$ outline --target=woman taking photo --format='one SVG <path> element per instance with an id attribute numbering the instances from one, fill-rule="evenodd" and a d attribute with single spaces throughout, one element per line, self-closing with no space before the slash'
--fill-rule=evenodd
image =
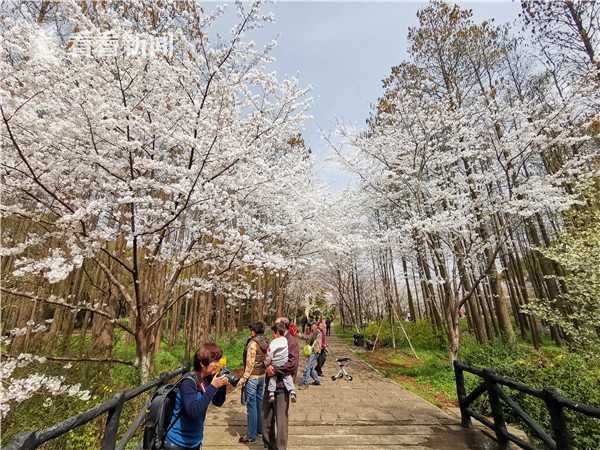
<path id="1" fill-rule="evenodd" d="M 243 355 L 244 367 L 244 372 L 240 381 L 240 385 L 244 387 L 247 412 L 247 433 L 239 439 L 239 443 L 252 443 L 256 441 L 257 437 L 262 431 L 262 404 L 265 385 L 265 355 L 269 344 L 264 335 L 264 325 L 261 321 L 249 325 L 250 333 L 250 337 L 247 342 Z"/>
<path id="2" fill-rule="evenodd" d="M 191 377 L 187 377 L 182 381 L 177 394 L 171 422 L 169 426 L 165 441 L 165 450 L 197 450 L 201 448 L 203 439 L 204 424 L 207 410 L 211 402 L 216 406 L 222 406 L 226 397 L 226 386 L 228 382 L 227 377 L 216 377 L 220 369 L 219 361 L 223 355 L 221 348 L 212 343 L 205 343 L 196 352 L 194 358 L 194 370 Z"/>

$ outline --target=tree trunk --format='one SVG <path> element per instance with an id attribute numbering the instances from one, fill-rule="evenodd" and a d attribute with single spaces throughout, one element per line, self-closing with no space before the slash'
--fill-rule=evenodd
<path id="1" fill-rule="evenodd" d="M 403 276 L 404 276 L 407 291 L 408 305 L 409 303 L 410 320 L 415 322 L 417 318 L 417 314 L 415 308 L 408 278 L 407 267 L 406 261 L 405 257 L 402 257 Z"/>
<path id="2" fill-rule="evenodd" d="M 136 349 L 136 353 L 139 365 L 141 382 L 145 383 L 150 380 L 154 366 L 155 343 L 156 335 L 156 331 L 160 324 L 158 324 L 149 331 L 144 330 L 144 327 L 137 327 L 135 337 Z"/>

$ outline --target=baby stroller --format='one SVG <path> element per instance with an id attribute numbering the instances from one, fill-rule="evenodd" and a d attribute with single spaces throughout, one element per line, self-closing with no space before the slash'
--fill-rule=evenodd
<path id="1" fill-rule="evenodd" d="M 337 362 L 339 366 L 339 370 L 337 374 L 331 377 L 332 381 L 336 381 L 338 379 L 344 378 L 348 381 L 351 382 L 354 378 L 347 372 L 345 367 L 350 363 L 351 359 L 348 357 L 343 357 L 341 358 L 337 358 L 336 361 Z"/>

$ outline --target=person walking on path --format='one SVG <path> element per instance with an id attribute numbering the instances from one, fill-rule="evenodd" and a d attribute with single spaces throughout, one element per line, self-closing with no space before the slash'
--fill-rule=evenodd
<path id="1" fill-rule="evenodd" d="M 318 326 L 321 336 L 321 348 L 319 353 L 317 357 L 317 361 L 315 369 L 320 378 L 323 376 L 322 369 L 326 361 L 327 349 L 327 341 L 325 329 L 326 328 L 325 321 L 323 319 L 319 322 Z"/>
<path id="2" fill-rule="evenodd" d="M 308 323 L 308 319 L 307 319 L 306 315 L 303 315 L 302 320 L 301 318 L 302 334 L 306 334 L 307 327 Z"/>
<path id="3" fill-rule="evenodd" d="M 262 416 L 263 422 L 262 426 L 263 430 L 263 443 L 266 450 L 286 450 L 288 439 L 288 426 L 290 398 L 284 387 L 282 376 L 289 375 L 296 376 L 298 368 L 299 358 L 298 340 L 289 333 L 289 319 L 282 317 L 276 319 L 275 323 L 282 323 L 286 329 L 285 336 L 287 340 L 288 348 L 288 362 L 279 368 L 268 366 L 266 372 L 266 376 L 277 376 L 275 398 L 273 402 L 268 402 L 268 395 L 264 395 Z"/>
<path id="4" fill-rule="evenodd" d="M 269 344 L 264 334 L 264 325 L 261 321 L 249 325 L 251 335 L 246 344 L 243 356 L 244 372 L 240 380 L 240 386 L 243 390 L 243 398 L 245 398 L 247 414 L 247 433 L 239 439 L 239 443 L 252 443 L 256 441 L 257 435 L 262 433 L 262 404 L 264 392 L 265 378 L 265 356 Z"/>
<path id="5" fill-rule="evenodd" d="M 331 336 L 331 327 L 332 319 L 329 317 L 328 316 L 325 322 L 326 324 L 326 334 L 327 336 Z"/>
<path id="6" fill-rule="evenodd" d="M 307 343 L 310 348 L 310 354 L 305 362 L 302 385 L 298 389 L 306 389 L 309 383 L 309 379 L 313 378 L 313 385 L 320 385 L 320 379 L 318 374 L 315 369 L 319 353 L 320 355 L 322 335 L 318 326 L 315 322 L 311 328 L 312 333 L 308 339 Z"/>
<path id="7" fill-rule="evenodd" d="M 226 398 L 226 387 L 229 379 L 216 376 L 220 369 L 219 361 L 223 355 L 222 349 L 213 343 L 206 343 L 201 346 L 194 355 L 194 370 L 189 378 L 183 380 L 176 395 L 172 417 L 165 440 L 164 450 L 199 450 L 202 445 L 204 429 L 204 424 L 208 407 L 212 403 L 216 406 L 222 406 Z"/>

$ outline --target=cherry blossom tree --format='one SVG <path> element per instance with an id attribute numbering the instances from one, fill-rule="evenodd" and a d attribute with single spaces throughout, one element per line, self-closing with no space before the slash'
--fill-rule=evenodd
<path id="1" fill-rule="evenodd" d="M 592 161 L 598 159 L 598 149 L 588 129 L 593 126 L 598 104 L 598 92 L 593 77 L 575 80 L 560 92 L 544 79 L 531 72 L 527 88 L 516 79 L 515 52 L 525 51 L 508 37 L 506 29 L 486 22 L 475 24 L 468 10 L 434 1 L 418 14 L 420 25 L 409 32 L 411 60 L 393 69 L 391 77 L 384 81 L 385 92 L 365 130 L 340 129 L 350 151 L 338 151 L 341 162 L 360 177 L 362 190 L 373 210 L 371 214 L 376 225 L 370 232 L 384 247 L 396 249 L 400 258 L 410 258 L 418 268 L 422 294 L 434 320 L 446 331 L 451 360 L 457 358 L 459 346 L 459 321 L 464 307 L 475 310 L 474 296 L 481 295 L 482 283 L 493 303 L 498 325 L 504 338 L 511 342 L 515 338 L 510 310 L 521 320 L 521 311 L 503 282 L 508 265 L 508 255 L 516 249 L 517 236 L 530 235 L 536 221 L 544 232 L 543 217 L 560 218 L 568 209 L 582 202 L 573 186 L 578 180 L 594 174 Z M 474 312 L 470 320 L 479 320 L 481 314 Z"/>
<path id="2" fill-rule="evenodd" d="M 4 155 L 2 163 L 3 219 L 27 221 L 28 229 L 18 240 L 3 232 L 3 254 L 13 256 L 12 278 L 1 286 L 5 296 L 95 312 L 134 337 L 143 380 L 149 376 L 157 333 L 164 316 L 174 304 L 196 293 L 225 288 L 239 267 L 286 269 L 290 233 L 295 233 L 306 210 L 295 206 L 310 186 L 306 180 L 310 175 L 306 148 L 295 144 L 308 108 L 308 92 L 294 80 L 279 80 L 267 70 L 270 46 L 262 50 L 244 39 L 247 32 L 271 20 L 259 2 L 235 4 L 239 20 L 227 38 L 210 31 L 220 13 L 207 13 L 192 1 L 164 4 L 142 1 L 83 6 L 76 1 L 53 3 L 41 22 L 38 15 L 26 14 L 24 3 L 2 18 L 1 108 Z M 128 318 L 120 317 L 100 301 L 101 292 L 90 302 L 40 295 L 22 288 L 22 279 L 55 284 L 86 264 L 95 267 L 126 306 Z M 164 37 L 171 48 L 139 54 L 130 48 L 132 39 L 146 39 L 146 43 Z M 201 276 L 191 276 L 192 268 L 200 268 Z M 290 192 L 289 185 L 300 187 Z"/>

